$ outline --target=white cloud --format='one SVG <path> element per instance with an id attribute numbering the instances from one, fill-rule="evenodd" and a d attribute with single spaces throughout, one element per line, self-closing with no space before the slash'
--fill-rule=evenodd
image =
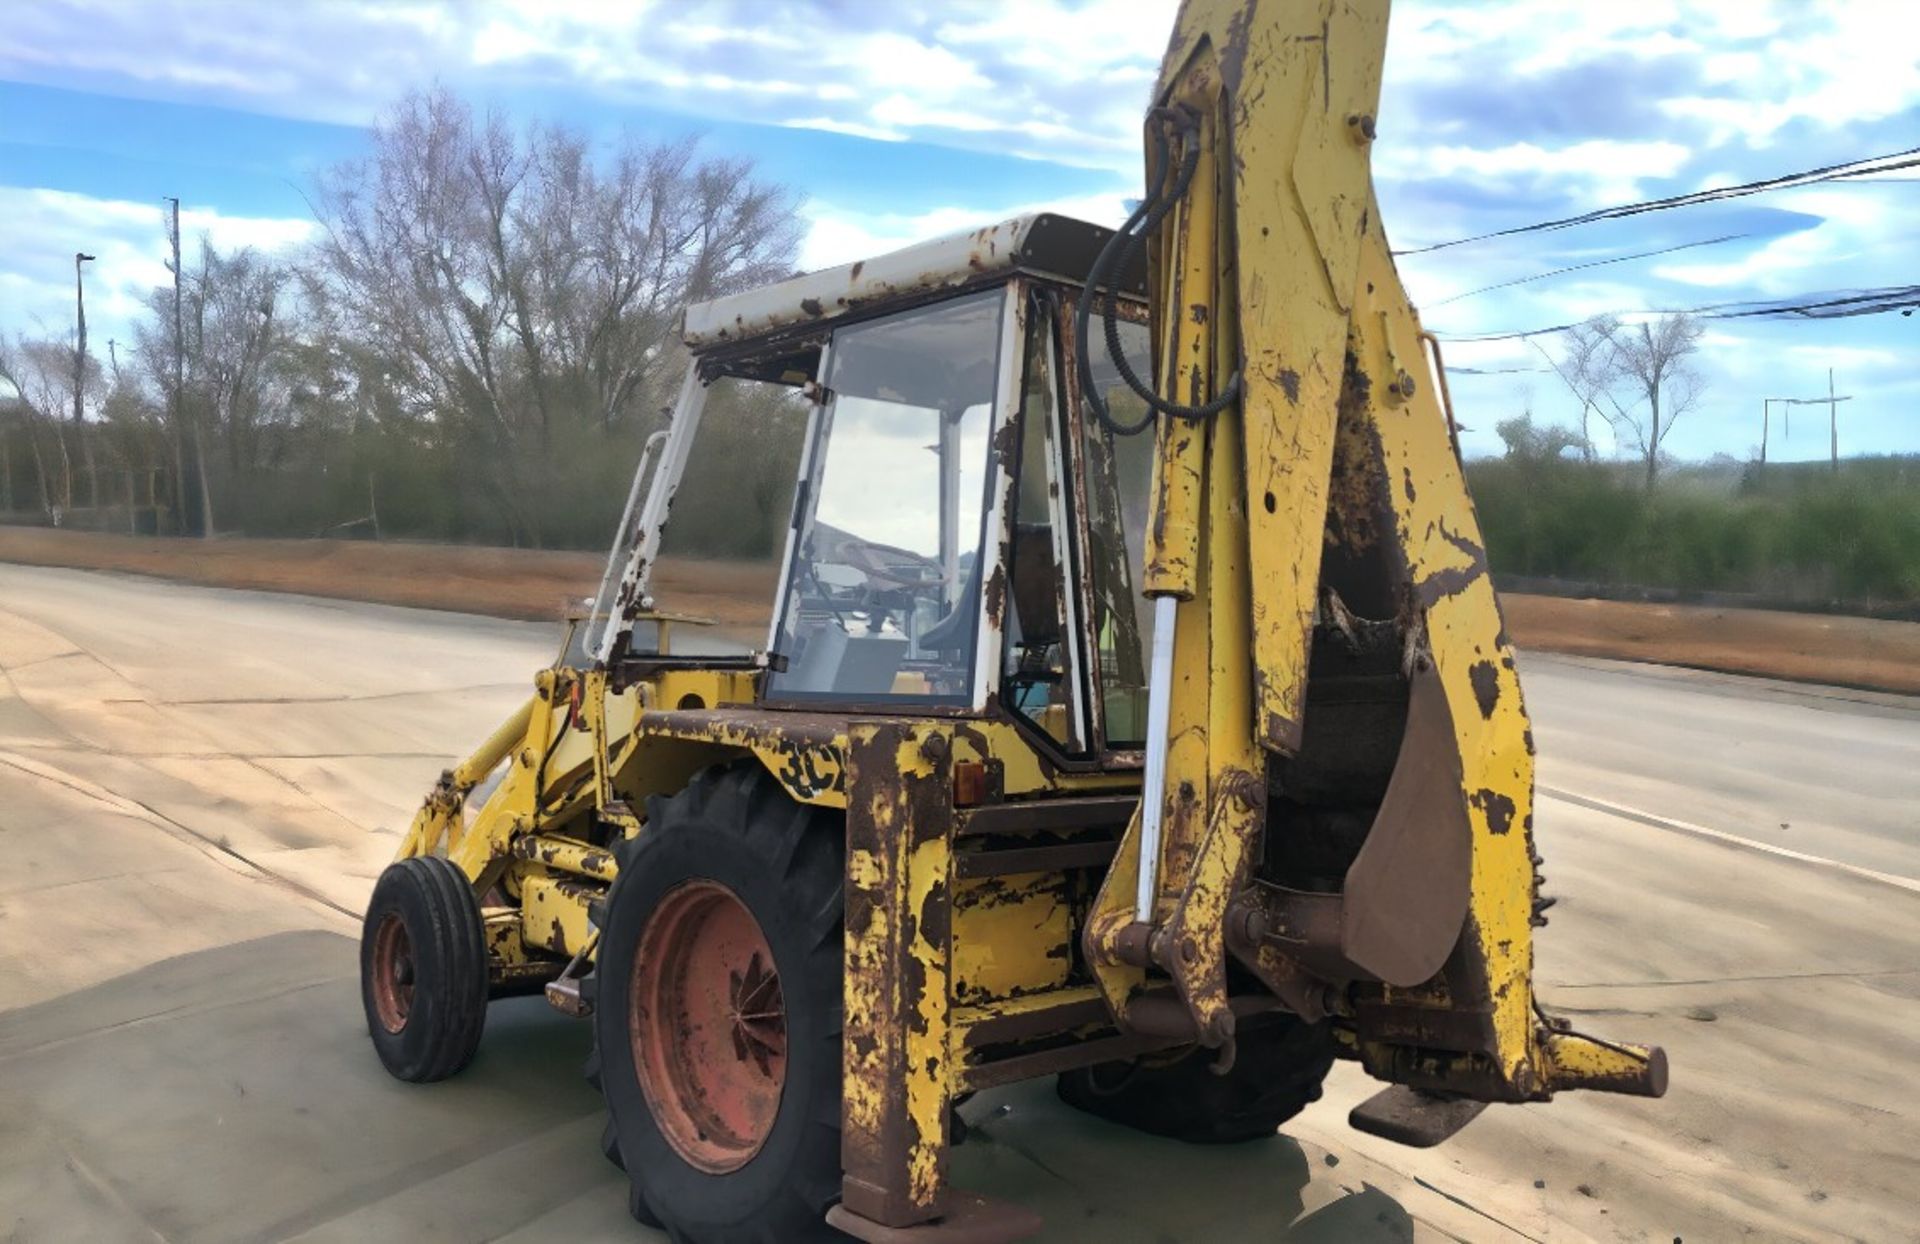
<path id="1" fill-rule="evenodd" d="M 904 142 L 910 137 L 904 130 L 854 121 L 848 121 L 822 116 L 791 119 L 782 123 L 785 127 L 818 130 L 889 142 Z"/>
<path id="2" fill-rule="evenodd" d="M 1594 139 L 1557 147 L 1544 147 L 1528 141 L 1493 147 L 1450 145 L 1387 147 L 1376 161 L 1376 172 L 1382 176 L 1450 178 L 1479 182 L 1521 177 L 1542 181 L 1582 183 L 1583 197 L 1595 205 L 1631 200 L 1639 195 L 1641 181 L 1673 176 L 1694 154 L 1688 147 L 1669 141 L 1626 142 L 1608 139 Z"/>
<path id="3" fill-rule="evenodd" d="M 1659 279 L 1722 290 L 1742 290 L 1769 298 L 1852 284 L 1873 285 L 1884 283 L 1877 265 L 1861 266 L 1855 261 L 1883 251 L 1896 221 L 1905 217 L 1902 201 L 1910 196 L 1905 186 L 1864 183 L 1845 187 L 1818 187 L 1782 192 L 1769 200 L 1774 206 L 1820 218 L 1817 225 L 1772 239 L 1739 259 L 1721 263 L 1673 263 L 1657 265 L 1650 272 Z"/>
<path id="4" fill-rule="evenodd" d="M 101 198 L 53 190 L 0 186 L 0 215 L 11 237 L 32 240 L 32 246 L 12 248 L 0 256 L 0 288 L 5 290 L 5 330 L 66 339 L 73 332 L 73 255 L 83 251 L 96 257 L 85 269 L 90 343 L 103 349 L 108 338 L 130 343 L 134 322 L 142 316 L 145 297 L 153 288 L 170 283 L 165 206 Z M 282 251 L 307 241 L 315 227 L 311 220 L 235 216 L 187 206 L 181 216 L 182 249 L 189 266 L 203 234 L 222 252 L 250 246 L 265 251 Z"/>
<path id="5" fill-rule="evenodd" d="M 1768 41 L 1763 49 L 1715 55 L 1703 61 L 1708 80 L 1724 87 L 1724 94 L 1677 96 L 1660 102 L 1667 115 L 1707 122 L 1715 144 L 1738 137 L 1755 146 L 1767 145 L 1787 124 L 1802 119 L 1829 130 L 1883 120 L 1920 105 L 1920 57 L 1914 50 L 1920 39 L 1920 10 L 1905 0 L 1851 0 L 1803 8 L 1798 15 L 1811 28 Z"/>

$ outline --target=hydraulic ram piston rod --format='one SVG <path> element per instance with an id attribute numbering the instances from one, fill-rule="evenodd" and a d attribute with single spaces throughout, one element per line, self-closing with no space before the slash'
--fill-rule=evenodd
<path id="1" fill-rule="evenodd" d="M 1155 596 L 1153 634 L 1149 673 L 1145 766 L 1141 808 L 1141 832 L 1136 900 L 1136 919 L 1143 924 L 1152 924 L 1159 868 L 1170 711 L 1173 652 L 1178 602 L 1172 595 Z"/>

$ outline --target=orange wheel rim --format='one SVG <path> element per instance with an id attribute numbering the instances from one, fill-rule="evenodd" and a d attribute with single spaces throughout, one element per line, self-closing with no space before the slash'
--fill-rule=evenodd
<path id="1" fill-rule="evenodd" d="M 637 948 L 630 983 L 630 1037 L 636 1072 L 660 1130 L 679 1155 L 695 1168 L 717 1175 L 738 1169 L 758 1154 L 777 1118 L 787 1067 L 787 1018 L 779 976 L 766 937 L 750 911 L 731 889 L 710 880 L 693 880 L 669 890 L 648 921 Z"/>
<path id="2" fill-rule="evenodd" d="M 388 913 L 376 930 L 373 951 L 373 993 L 376 1013 L 381 1024 L 388 1032 L 397 1034 L 403 1030 L 411 1010 L 414 994 L 415 967 L 411 944 L 404 922 L 398 913 Z"/>

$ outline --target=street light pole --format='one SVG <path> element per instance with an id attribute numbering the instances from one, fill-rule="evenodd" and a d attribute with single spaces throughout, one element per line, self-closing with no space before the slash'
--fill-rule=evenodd
<path id="1" fill-rule="evenodd" d="M 83 263 L 95 260 L 95 256 L 82 252 L 75 252 L 76 291 L 76 344 L 74 368 L 73 414 L 74 434 L 80 441 L 83 460 L 87 467 L 89 483 L 89 507 L 98 507 L 98 488 L 91 448 L 84 425 L 84 392 L 86 345 L 86 324 L 84 310 Z"/>
<path id="2" fill-rule="evenodd" d="M 75 355 L 73 421 L 77 427 L 82 422 L 83 410 L 84 361 L 86 352 L 86 324 L 84 312 L 84 293 L 82 279 L 82 263 L 95 260 L 95 256 L 81 252 L 75 252 L 77 337 Z"/>

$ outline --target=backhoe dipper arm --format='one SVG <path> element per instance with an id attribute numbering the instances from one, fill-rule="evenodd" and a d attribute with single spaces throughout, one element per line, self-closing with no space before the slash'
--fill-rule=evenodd
<path id="1" fill-rule="evenodd" d="M 1112 248 L 1148 247 L 1155 354 L 1156 468 L 1142 585 L 1156 605 L 1144 799 L 1087 924 L 1087 956 L 1122 1027 L 1184 1029 L 1231 1060 L 1235 1018 L 1226 980 L 1230 954 L 1286 1006 L 1309 1019 L 1337 1015 L 1369 1071 L 1399 1084 L 1480 1100 L 1531 1100 L 1574 1086 L 1659 1095 L 1666 1066 L 1660 1051 L 1585 1039 L 1539 1014 L 1531 993 L 1532 929 L 1541 919 L 1532 845 L 1533 738 L 1449 425 L 1422 360 L 1421 328 L 1394 269 L 1372 190 L 1370 160 L 1387 30 L 1387 0 L 1185 0 L 1147 120 L 1148 195 Z M 1285 762 L 1303 752 L 1317 633 L 1358 626 L 1395 643 L 1407 709 L 1390 782 L 1338 893 L 1293 891 L 1261 873 L 1291 830 Z M 1107 349 L 1086 318 L 1100 304 L 1098 264 L 1082 312 L 1082 349 Z M 1172 979 L 1180 1007 L 1152 988 L 1159 972 Z M 1093 415 L 1119 428 L 1088 387 Z"/>

